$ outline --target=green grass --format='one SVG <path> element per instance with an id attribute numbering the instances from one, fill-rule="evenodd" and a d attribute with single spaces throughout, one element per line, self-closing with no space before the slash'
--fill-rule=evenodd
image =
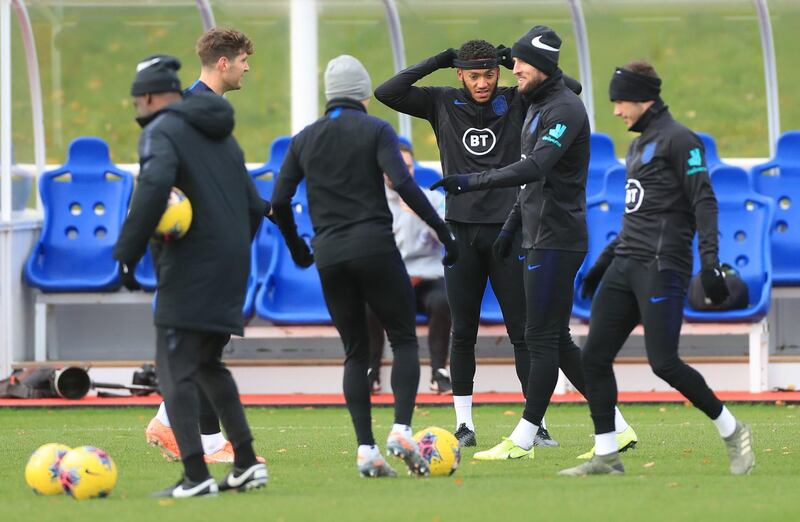
<path id="1" fill-rule="evenodd" d="M 612 0 L 582 1 L 589 36 L 598 131 L 611 134 L 622 157 L 632 136 L 612 114 L 606 88 L 613 68 L 636 58 L 650 59 L 664 78 L 664 97 L 676 117 L 692 128 L 714 134 L 722 156 L 751 157 L 768 155 L 766 107 L 758 27 L 752 2 L 741 0 L 725 2 L 692 2 L 644 1 L 637 4 Z M 34 2 L 29 8 L 41 63 L 48 162 L 62 163 L 69 140 L 82 135 L 100 135 L 110 142 L 113 161 L 135 162 L 138 133 L 128 95 L 135 63 L 151 53 L 175 53 L 184 63 L 181 76 L 185 85 L 197 78 L 198 64 L 192 48 L 202 29 L 196 9 L 190 1 L 181 7 L 146 4 L 99 8 L 70 5 L 58 8 Z M 237 111 L 236 134 L 250 162 L 266 161 L 269 143 L 276 137 L 290 132 L 289 30 L 288 2 L 280 0 L 239 4 L 233 0 L 213 3 L 218 24 L 238 27 L 253 39 L 256 49 L 244 89 L 229 96 Z M 398 2 L 406 46 L 406 59 L 410 65 L 447 47 L 458 47 L 465 39 L 480 38 L 509 45 L 537 22 L 554 27 L 565 38 L 560 63 L 567 73 L 578 76 L 576 47 L 567 2 L 506 2 L 494 9 L 481 9 L 473 2 L 463 4 L 404 0 Z M 322 75 L 327 60 L 343 52 L 355 55 L 365 63 L 376 86 L 394 73 L 388 34 L 381 1 L 364 2 L 355 7 L 321 0 L 319 24 L 319 64 L 307 63 L 307 74 L 318 76 L 322 92 Z M 775 39 L 783 130 L 800 128 L 800 99 L 795 95 L 800 76 L 796 61 L 800 46 L 795 34 L 800 22 L 800 5 L 792 0 L 770 0 Z M 33 162 L 31 115 L 23 50 L 14 27 L 13 78 L 14 141 L 19 161 Z M 439 159 L 433 133 L 427 121 L 413 119 L 414 142 L 420 159 Z M 459 86 L 454 71 L 439 71 L 420 83 Z M 396 124 L 397 114 L 376 102 L 369 110 Z M 512 84 L 511 72 L 502 70 L 501 83 Z M 325 105 L 320 93 L 319 106 Z"/>
<path id="2" fill-rule="evenodd" d="M 800 517 L 797 432 L 799 411 L 793 406 L 731 406 L 733 412 L 753 426 L 757 465 L 751 477 L 730 477 L 724 449 L 712 424 L 697 410 L 680 405 L 624 406 L 624 412 L 639 434 L 640 447 L 624 456 L 627 476 L 578 479 L 555 477 L 556 471 L 577 462 L 573 457 L 591 445 L 589 415 L 585 406 L 556 405 L 548 413 L 550 430 L 563 447 L 538 450 L 534 461 L 479 463 L 470 459 L 473 449 L 466 451 L 459 471 L 450 478 L 417 479 L 403 475 L 397 479 L 369 480 L 356 477 L 354 439 L 348 414 L 343 408 L 303 409 L 248 409 L 248 414 L 256 439 L 256 449 L 269 460 L 270 482 L 264 491 L 184 501 L 148 499 L 148 494 L 175 481 L 180 474 L 180 465 L 163 461 L 156 450 L 145 445 L 142 432 L 153 409 L 0 410 L 0 476 L 4 477 L 0 497 L 4 521 L 59 520 L 167 521 L 180 520 L 262 520 L 266 521 L 335 520 L 465 521 L 470 520 L 640 521 L 713 520 L 796 520 Z M 23 469 L 28 455 L 39 445 L 54 440 L 73 446 L 90 443 L 105 448 L 118 464 L 120 481 L 109 499 L 78 502 L 66 497 L 36 497 L 24 484 Z M 480 443 L 485 447 L 509 433 L 521 412 L 519 405 L 477 407 L 475 411 Z M 420 408 L 415 415 L 415 426 L 435 425 L 450 427 L 453 421 L 451 408 Z M 391 409 L 375 409 L 375 434 L 382 440 L 391 422 Z M 219 478 L 226 468 L 216 465 L 211 471 Z"/>

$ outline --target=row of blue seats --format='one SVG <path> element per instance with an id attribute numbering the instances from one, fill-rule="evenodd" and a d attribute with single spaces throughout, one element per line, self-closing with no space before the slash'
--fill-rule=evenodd
<path id="1" fill-rule="evenodd" d="M 39 184 L 46 211 L 45 224 L 39 241 L 26 266 L 26 278 L 31 285 L 47 291 L 107 291 L 119 288 L 115 264 L 110 255 L 126 211 L 132 189 L 132 176 L 111 164 L 107 145 L 99 138 L 79 138 L 71 144 L 67 163 L 62 167 L 44 174 Z M 330 321 L 324 302 L 316 270 L 299 270 L 293 263 L 274 225 L 265 221 L 253 244 L 252 257 L 254 270 L 250 277 L 244 313 L 247 317 L 255 314 L 275 322 L 326 323 Z M 577 280 L 619 228 L 622 211 L 619 199 L 624 197 L 624 169 L 614 157 L 612 144 L 606 135 L 593 135 L 590 183 L 602 171 L 603 184 L 596 194 L 588 198 L 588 216 L 592 238 L 586 263 Z M 704 135 L 713 182 L 720 198 L 721 226 L 738 221 L 723 214 L 723 201 L 744 201 L 744 185 L 750 197 L 748 205 L 771 206 L 752 193 L 752 181 L 743 170 L 720 163 L 713 140 Z M 754 311 L 747 316 L 752 319 L 760 316 L 768 305 L 770 265 L 768 247 L 766 258 L 751 262 L 747 253 L 760 239 L 768 246 L 770 218 L 766 234 L 749 234 L 737 229 L 731 237 L 742 238 L 745 233 L 748 241 L 737 240 L 745 253 L 729 258 L 723 248 L 722 261 L 731 259 L 740 271 L 748 273 L 751 296 L 759 296 Z M 280 137 L 273 142 L 268 163 L 251 172 L 261 197 L 270 198 L 273 184 L 290 142 L 290 137 Z M 794 173 L 797 165 L 786 158 L 798 158 L 785 143 L 800 143 L 800 132 L 782 136 L 776 159 L 760 167 L 774 178 Z M 307 209 L 304 187 L 300 185 L 294 207 L 300 233 L 309 239 L 313 233 Z M 502 315 L 491 287 L 487 286 L 480 317 L 485 321 L 501 322 Z M 136 275 L 145 288 L 155 288 L 155 276 L 149 255 L 138 265 Z M 417 178 L 422 186 L 428 186 L 440 176 L 436 171 L 417 165 Z M 576 297 L 575 316 L 588 318 L 588 304 Z M 742 183 L 723 183 L 720 171 L 723 167 Z M 781 210 L 793 210 L 790 196 L 778 196 Z M 757 283 L 755 274 L 759 265 L 766 270 L 766 276 Z M 785 233 L 788 229 L 788 217 L 775 228 Z M 730 209 L 732 214 L 742 214 L 741 205 Z M 762 214 L 749 208 L 745 215 Z M 736 190 L 727 195 L 727 185 Z M 694 317 L 694 311 L 687 310 L 687 316 Z M 767 306 L 763 304 L 766 286 Z M 698 319 L 710 317 L 704 313 Z"/>

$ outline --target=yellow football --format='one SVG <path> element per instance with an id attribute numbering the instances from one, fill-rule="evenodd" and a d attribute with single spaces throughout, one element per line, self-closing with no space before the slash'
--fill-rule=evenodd
<path id="1" fill-rule="evenodd" d="M 155 234 L 159 239 L 168 240 L 175 240 L 184 237 L 191 225 L 193 216 L 191 202 L 179 188 L 172 187 L 166 208 L 156 228 Z"/>
<path id="2" fill-rule="evenodd" d="M 427 462 L 429 466 L 431 476 L 448 476 L 453 474 L 459 466 L 461 455 L 458 441 L 453 434 L 448 431 L 438 427 L 428 427 L 416 433 L 413 437 L 418 444 L 421 455 Z"/>
<path id="3" fill-rule="evenodd" d="M 68 446 L 56 443 L 49 443 L 41 446 L 32 454 L 27 463 L 25 470 L 25 479 L 28 485 L 36 493 L 40 495 L 54 495 L 63 493 L 60 480 L 60 461 L 71 450 Z"/>

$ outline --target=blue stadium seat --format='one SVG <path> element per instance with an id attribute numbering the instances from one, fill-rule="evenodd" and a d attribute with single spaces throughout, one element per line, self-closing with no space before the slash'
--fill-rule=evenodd
<path id="1" fill-rule="evenodd" d="M 710 172 L 716 167 L 723 164 L 719 156 L 715 139 L 709 134 L 702 132 L 695 133 L 701 138 L 704 148 L 706 163 Z"/>
<path id="2" fill-rule="evenodd" d="M 494 293 L 490 283 L 487 283 L 484 295 L 482 300 L 480 312 L 480 318 L 481 322 L 492 323 L 503 323 L 504 321 L 501 309 L 498 301 Z"/>
<path id="3" fill-rule="evenodd" d="M 260 287 L 256 295 L 256 312 L 259 317 L 278 323 L 299 324 L 329 324 L 331 320 L 324 299 L 319 274 L 315 266 L 303 269 L 295 265 L 281 235 L 275 233 L 272 251 L 272 257 L 265 281 Z M 314 235 L 306 202 L 295 201 L 293 206 L 298 233 L 307 241 Z"/>
<path id="4" fill-rule="evenodd" d="M 615 238 L 620 231 L 625 205 L 626 168 L 621 165 L 612 168 L 606 173 L 602 190 L 587 200 L 587 220 L 589 236 L 587 255 L 576 277 L 572 315 L 583 320 L 588 320 L 591 307 L 591 301 L 582 299 L 579 294 L 581 283 L 585 274 L 592 266 L 609 242 Z"/>
<path id="5" fill-rule="evenodd" d="M 586 194 L 587 200 L 591 197 L 597 194 L 602 190 L 606 172 L 610 169 L 622 165 L 615 155 L 613 142 L 610 136 L 602 133 L 592 133 L 590 137 L 590 160 L 586 188 Z"/>
<path id="6" fill-rule="evenodd" d="M 247 286 L 243 308 L 243 317 L 247 320 L 251 319 L 255 312 L 255 300 L 258 284 L 256 268 L 257 266 L 257 241 L 254 240 L 251 245 L 251 266 L 247 281 Z"/>
<path id="7" fill-rule="evenodd" d="M 41 234 L 25 266 L 25 276 L 28 283 L 46 292 L 83 291 L 111 291 L 119 289 L 118 264 L 112 257 L 112 251 L 127 213 L 133 186 L 133 174 L 116 167 L 110 160 L 108 145 L 102 140 L 94 137 L 82 137 L 74 140 L 69 146 L 67 162 L 60 168 L 42 174 L 39 184 L 40 193 L 44 207 L 44 222 Z"/>
<path id="8" fill-rule="evenodd" d="M 718 202 L 719 212 L 718 222 L 719 232 L 720 262 L 729 264 L 736 268 L 749 289 L 750 304 L 746 309 L 722 311 L 697 311 L 685 305 L 685 319 L 694 322 L 729 322 L 758 321 L 768 313 L 772 280 L 769 235 L 774 212 L 774 202 L 769 198 L 755 192 L 751 186 L 749 175 L 741 168 L 721 164 L 711 169 L 711 179 Z M 694 244 L 694 274 L 700 270 L 696 238 Z"/>
<path id="9" fill-rule="evenodd" d="M 154 291 L 157 287 L 157 280 L 151 249 L 148 247 L 143 257 L 139 261 L 136 266 L 134 274 L 136 281 L 147 291 Z"/>
<path id="10" fill-rule="evenodd" d="M 800 131 L 790 131 L 781 135 L 777 143 L 776 157 L 766 163 L 754 166 L 752 170 L 752 179 L 755 190 L 761 194 L 772 198 L 776 204 L 774 219 L 772 225 L 771 246 L 773 283 L 777 286 L 800 286 L 800 210 Z"/>

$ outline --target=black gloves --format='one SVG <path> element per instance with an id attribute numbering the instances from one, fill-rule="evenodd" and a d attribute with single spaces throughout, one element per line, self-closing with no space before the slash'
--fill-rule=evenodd
<path id="1" fill-rule="evenodd" d="M 501 44 L 502 45 L 497 46 L 497 56 L 499 64 L 510 70 L 512 70 L 514 66 L 514 62 L 511 54 L 513 49 L 508 48 Z"/>
<path id="2" fill-rule="evenodd" d="M 136 281 L 134 273 L 135 271 L 135 264 L 130 266 L 120 261 L 119 266 L 119 275 L 122 285 L 127 289 L 131 291 L 139 290 L 143 287 Z"/>
<path id="3" fill-rule="evenodd" d="M 717 265 L 715 266 L 708 266 L 702 269 L 700 276 L 703 289 L 706 296 L 714 305 L 718 305 L 724 302 L 728 297 L 730 293 L 724 277 L 723 270 Z"/>
<path id="4" fill-rule="evenodd" d="M 449 48 L 434 56 L 434 59 L 438 68 L 440 69 L 453 67 L 453 60 L 457 58 L 457 53 L 455 49 Z"/>
<path id="5" fill-rule="evenodd" d="M 607 258 L 602 255 L 589 270 L 584 277 L 581 286 L 580 296 L 584 299 L 592 299 L 595 292 L 605 272 L 608 268 L 613 260 L 613 256 Z"/>
<path id="6" fill-rule="evenodd" d="M 430 190 L 434 190 L 442 186 L 448 195 L 456 195 L 470 191 L 470 175 L 449 175 L 451 176 L 446 176 L 432 184 L 429 188 Z"/>
<path id="7" fill-rule="evenodd" d="M 442 243 L 445 249 L 445 254 L 442 259 L 442 264 L 446 266 L 451 266 L 455 264 L 458 258 L 459 253 L 458 249 L 458 245 L 454 236 L 445 223 L 443 222 L 434 229 L 440 242 Z"/>
<path id="8" fill-rule="evenodd" d="M 286 242 L 292 258 L 296 265 L 300 266 L 302 268 L 309 268 L 314 262 L 314 257 L 308 245 L 300 236 L 294 235 L 292 239 L 287 239 Z"/>
<path id="9" fill-rule="evenodd" d="M 514 233 L 506 230 L 501 230 L 492 246 L 493 255 L 497 261 L 501 261 L 510 255 L 513 243 Z"/>

